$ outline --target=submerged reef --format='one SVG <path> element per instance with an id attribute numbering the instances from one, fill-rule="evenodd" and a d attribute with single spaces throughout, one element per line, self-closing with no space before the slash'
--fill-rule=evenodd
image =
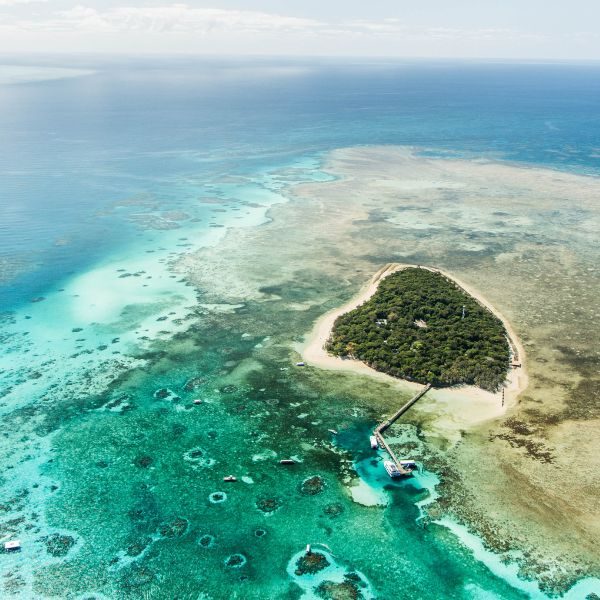
<path id="1" fill-rule="evenodd" d="M 363 597 L 356 583 L 352 581 L 346 580 L 342 582 L 324 581 L 317 587 L 316 592 L 317 596 L 326 600 L 357 600 Z"/>
<path id="2" fill-rule="evenodd" d="M 325 488 L 325 482 L 323 478 L 319 475 L 315 475 L 304 480 L 300 486 L 300 490 L 302 494 L 306 495 L 311 496 L 319 494 L 323 492 Z"/>
<path id="3" fill-rule="evenodd" d="M 181 537 L 187 531 L 188 527 L 188 522 L 185 518 L 177 517 L 167 523 L 160 525 L 159 532 L 161 536 L 169 538 L 174 538 Z"/>
<path id="4" fill-rule="evenodd" d="M 75 544 L 75 540 L 72 536 L 59 534 L 58 532 L 44 538 L 43 538 L 48 554 L 56 558 L 63 557 L 67 555 L 70 550 Z"/>
<path id="5" fill-rule="evenodd" d="M 305 554 L 297 560 L 295 574 L 299 576 L 307 574 L 314 574 L 328 567 L 330 564 L 325 555 L 315 551 Z"/>
<path id="6" fill-rule="evenodd" d="M 268 515 L 273 513 L 281 507 L 281 501 L 276 498 L 261 498 L 256 501 L 256 505 L 259 510 L 264 513 Z"/>
<path id="7" fill-rule="evenodd" d="M 229 568 L 240 568 L 244 566 L 247 562 L 247 558 L 243 554 L 237 553 L 228 557 L 225 561 L 225 566 Z"/>

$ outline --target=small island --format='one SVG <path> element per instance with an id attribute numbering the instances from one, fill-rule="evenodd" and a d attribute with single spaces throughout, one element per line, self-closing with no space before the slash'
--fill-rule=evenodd
<path id="1" fill-rule="evenodd" d="M 419 267 L 407 267 L 390 274 L 380 281 L 377 290 L 366 302 L 336 319 L 325 349 L 334 356 L 358 359 L 374 369 L 402 379 L 441 387 L 461 384 L 474 385 L 494 393 L 504 384 L 509 367 L 511 354 L 508 336 L 502 321 L 455 282 L 438 271 Z"/>

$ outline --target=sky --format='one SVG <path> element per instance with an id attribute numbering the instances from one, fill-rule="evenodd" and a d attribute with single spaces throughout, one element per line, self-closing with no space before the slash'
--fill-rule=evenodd
<path id="1" fill-rule="evenodd" d="M 342 56 L 424 58 L 536 59 L 600 60 L 600 2 L 596 0 L 228 0 L 173 2 L 166 0 L 0 0 L 0 53 L 119 53 L 123 54 L 172 53 L 215 55 Z"/>

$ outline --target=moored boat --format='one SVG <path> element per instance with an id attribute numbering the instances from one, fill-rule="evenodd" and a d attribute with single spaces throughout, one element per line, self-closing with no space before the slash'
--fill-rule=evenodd
<path id="1" fill-rule="evenodd" d="M 410 459 L 404 459 L 399 461 L 400 464 L 404 469 L 409 470 L 415 470 L 419 469 L 417 464 L 414 460 Z"/>
<path id="2" fill-rule="evenodd" d="M 399 470 L 394 462 L 390 461 L 384 461 L 384 467 L 386 471 L 391 478 L 397 478 L 401 477 L 406 473 L 403 473 Z"/>
<path id="3" fill-rule="evenodd" d="M 16 551 L 21 549 L 21 544 L 20 540 L 13 540 L 4 543 L 4 547 L 5 551 L 10 552 Z"/>

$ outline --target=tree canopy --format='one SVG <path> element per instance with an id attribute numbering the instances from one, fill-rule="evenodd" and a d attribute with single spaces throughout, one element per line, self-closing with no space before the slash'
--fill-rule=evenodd
<path id="1" fill-rule="evenodd" d="M 501 320 L 445 276 L 427 269 L 414 267 L 393 273 L 381 281 L 376 292 L 367 302 L 336 319 L 326 349 L 334 355 L 359 359 L 375 369 L 403 379 L 440 386 L 463 384 L 475 385 L 487 390 L 496 391 L 504 382 L 509 365 L 510 351 L 506 332 Z"/>

